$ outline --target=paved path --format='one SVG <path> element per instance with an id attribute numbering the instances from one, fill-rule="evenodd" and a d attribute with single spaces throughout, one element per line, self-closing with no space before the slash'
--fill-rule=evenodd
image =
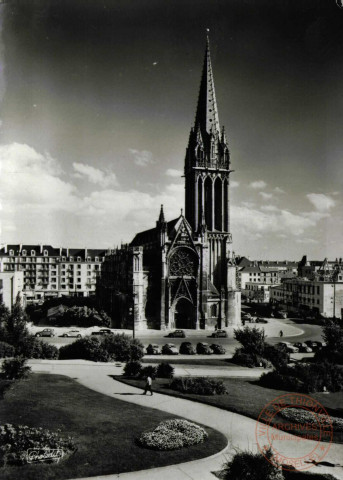
<path id="1" fill-rule="evenodd" d="M 210 406 L 186 400 L 155 393 L 152 397 L 141 395 L 141 390 L 113 380 L 110 375 L 117 374 L 121 371 L 121 367 L 117 367 L 112 364 L 96 364 L 85 361 L 57 361 L 37 360 L 29 362 L 34 372 L 45 372 L 70 376 L 88 388 L 124 401 L 161 410 L 173 414 L 179 415 L 190 420 L 215 428 L 227 437 L 229 444 L 228 448 L 222 452 L 209 458 L 176 465 L 117 475 L 110 475 L 92 478 L 112 480 L 116 479 L 131 480 L 160 480 L 162 476 L 164 480 L 216 480 L 211 472 L 219 471 L 224 462 L 237 450 L 245 450 L 256 451 L 255 428 L 256 422 L 249 418 Z M 327 465 L 311 467 L 311 471 L 318 473 L 330 473 L 338 479 L 343 480 L 343 445 L 333 444 L 325 459 Z M 297 442 L 297 437 L 294 437 L 294 442 L 287 442 L 285 454 L 294 455 L 294 450 L 300 456 L 305 444 L 314 443 L 309 441 Z"/>

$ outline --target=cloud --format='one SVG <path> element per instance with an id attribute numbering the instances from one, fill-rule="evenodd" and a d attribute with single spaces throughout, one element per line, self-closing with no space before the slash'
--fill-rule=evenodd
<path id="1" fill-rule="evenodd" d="M 150 151 L 142 150 L 141 151 L 134 149 L 129 149 L 129 152 L 133 155 L 134 159 L 134 163 L 138 166 L 146 167 L 149 164 L 153 163 L 153 155 Z"/>
<path id="2" fill-rule="evenodd" d="M 236 188 L 240 185 L 238 181 L 230 181 L 230 187 L 232 188 Z"/>
<path id="3" fill-rule="evenodd" d="M 105 188 L 109 186 L 118 186 L 118 182 L 116 176 L 113 172 L 107 171 L 103 171 L 86 164 L 74 162 L 73 167 L 76 172 L 73 177 L 84 179 L 87 179 L 90 183 L 97 184 Z"/>
<path id="4" fill-rule="evenodd" d="M 262 180 L 258 180 L 260 181 L 255 181 L 250 183 L 250 187 L 256 189 L 261 189 L 266 187 L 267 185 L 267 183 Z"/>
<path id="5" fill-rule="evenodd" d="M 308 199 L 315 207 L 319 212 L 326 212 L 328 211 L 336 205 L 336 201 L 330 197 L 324 194 L 320 194 L 312 193 L 305 195 Z"/>
<path id="6" fill-rule="evenodd" d="M 268 200 L 266 199 L 271 199 L 273 196 L 274 195 L 270 193 L 260 192 L 258 193 L 261 195 L 263 199 Z"/>
<path id="7" fill-rule="evenodd" d="M 166 174 L 168 176 L 176 178 L 182 177 L 183 173 L 181 170 L 173 169 L 167 169 Z"/>
<path id="8" fill-rule="evenodd" d="M 285 191 L 279 187 L 275 187 L 274 190 L 275 193 L 284 194 L 285 194 Z"/>
<path id="9" fill-rule="evenodd" d="M 261 205 L 261 210 L 266 211 L 272 212 L 276 212 L 280 210 L 280 209 L 273 205 L 263 205 L 262 207 Z"/>

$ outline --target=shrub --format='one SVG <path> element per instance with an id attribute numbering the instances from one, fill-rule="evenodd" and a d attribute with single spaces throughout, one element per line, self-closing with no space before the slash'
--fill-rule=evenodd
<path id="1" fill-rule="evenodd" d="M 270 461 L 273 455 L 271 450 L 268 450 L 263 456 L 261 453 L 241 452 L 236 454 L 231 461 L 228 461 L 225 465 L 220 477 L 224 480 L 243 480 L 247 479 L 252 480 L 283 480 L 284 476 L 282 470 L 277 466 L 273 465 Z"/>
<path id="2" fill-rule="evenodd" d="M 140 374 L 142 367 L 141 363 L 137 361 L 130 361 L 132 362 L 127 362 L 124 368 L 124 375 L 127 376 L 136 376 Z"/>
<path id="3" fill-rule="evenodd" d="M 2 368 L 2 372 L 5 378 L 11 380 L 22 379 L 27 377 L 31 371 L 31 367 L 27 366 L 26 363 L 27 360 L 23 357 L 15 357 L 12 359 L 8 359 L 3 361 Z"/>
<path id="4" fill-rule="evenodd" d="M 139 444 L 145 447 L 157 450 L 173 450 L 198 444 L 204 442 L 208 436 L 207 432 L 200 426 L 186 420 L 168 420 L 163 422 L 162 422 L 152 431 L 143 433 L 138 440 Z"/>
<path id="5" fill-rule="evenodd" d="M 0 341 L 0 358 L 11 357 L 13 357 L 15 353 L 15 351 L 14 347 L 6 342 L 4 342 Z"/>
<path id="6" fill-rule="evenodd" d="M 23 356 L 27 358 L 46 359 L 58 359 L 58 349 L 53 345 L 44 342 L 36 338 L 32 335 L 29 335 L 20 341 L 16 347 L 16 355 Z"/>
<path id="7" fill-rule="evenodd" d="M 258 329 L 260 328 L 246 326 L 242 329 L 238 329 L 234 330 L 234 336 L 236 340 L 240 342 L 242 346 L 245 353 L 254 354 L 262 356 L 264 351 L 265 345 L 265 334 L 264 329 Z"/>
<path id="8" fill-rule="evenodd" d="M 156 376 L 159 378 L 166 378 L 170 379 L 173 378 L 174 374 L 174 367 L 172 367 L 169 363 L 163 362 L 158 365 L 157 370 Z"/>
<path id="9" fill-rule="evenodd" d="M 284 375 L 276 371 L 265 373 L 261 375 L 259 383 L 263 386 L 267 388 L 286 390 L 297 392 L 304 392 L 305 388 L 303 382 L 297 378 L 293 376 Z"/>
<path id="10" fill-rule="evenodd" d="M 218 380 L 206 377 L 176 377 L 171 383 L 170 388 L 181 392 L 186 393 L 202 395 L 222 395 L 228 393 L 224 384 L 221 380 Z"/>
<path id="11" fill-rule="evenodd" d="M 75 326 L 88 328 L 89 327 L 96 326 L 109 327 L 111 323 L 110 317 L 103 311 L 97 311 L 96 309 L 85 306 L 73 306 L 69 308 L 62 308 L 61 312 L 56 316 L 53 323 L 57 326 L 61 326 L 66 327 Z"/>
<path id="12" fill-rule="evenodd" d="M 66 439 L 61 438 L 60 431 L 56 433 L 40 428 L 36 428 L 20 425 L 16 426 L 10 424 L 6 424 L 0 427 L 0 457 L 1 465 L 9 464 L 10 465 L 21 465 L 29 463 L 29 449 L 35 449 L 50 450 L 61 449 L 65 455 L 72 452 L 76 449 L 73 439 L 69 437 Z"/>
<path id="13" fill-rule="evenodd" d="M 259 366 L 261 357 L 257 357 L 256 355 L 251 354 L 242 352 L 242 350 L 240 349 L 236 349 L 234 356 L 232 357 L 232 361 L 242 366 L 246 366 L 247 367 L 252 368 L 256 366 Z"/>
<path id="14" fill-rule="evenodd" d="M 157 368 L 151 365 L 149 366 L 143 367 L 140 372 L 140 377 L 142 378 L 146 378 L 149 376 L 153 379 L 157 378 L 156 377 L 157 372 Z"/>
<path id="15" fill-rule="evenodd" d="M 270 345 L 265 345 L 264 352 L 264 358 L 265 358 L 271 362 L 276 369 L 279 369 L 285 367 L 289 361 L 289 355 L 286 351 L 285 349 L 280 348 Z"/>
<path id="16" fill-rule="evenodd" d="M 61 347 L 59 351 L 59 359 L 84 359 L 94 361 L 100 361 L 104 362 L 115 361 L 127 362 L 140 360 L 143 356 L 143 345 L 137 340 L 133 340 L 129 337 L 123 334 L 121 335 L 105 335 L 102 337 L 87 337 L 79 339 L 71 344 Z"/>
<path id="17" fill-rule="evenodd" d="M 63 360 L 66 359 L 83 359 L 98 362 L 96 361 L 108 362 L 110 358 L 108 352 L 104 349 L 100 338 L 96 337 L 86 337 L 77 340 L 71 344 L 61 347 L 59 351 L 59 359 Z"/>

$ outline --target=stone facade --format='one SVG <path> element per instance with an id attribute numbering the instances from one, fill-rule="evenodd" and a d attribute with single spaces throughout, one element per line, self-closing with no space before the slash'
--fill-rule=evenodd
<path id="1" fill-rule="evenodd" d="M 185 211 L 176 219 L 166 223 L 162 206 L 155 228 L 138 233 L 132 242 L 106 256 L 102 274 L 98 284 L 98 295 L 101 305 L 111 314 L 115 326 L 123 328 L 135 322 L 135 329 L 154 328 L 165 330 L 177 328 L 197 329 L 217 326 L 221 328 L 240 324 L 240 292 L 236 286 L 236 265 L 232 250 L 232 237 L 230 231 L 229 189 L 231 168 L 229 149 L 224 129 L 220 130 L 210 55 L 209 42 L 207 42 L 194 128 L 191 129 L 185 160 Z"/>

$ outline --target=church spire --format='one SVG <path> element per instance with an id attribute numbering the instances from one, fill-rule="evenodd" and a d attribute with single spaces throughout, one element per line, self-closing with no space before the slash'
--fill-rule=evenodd
<path id="1" fill-rule="evenodd" d="M 209 37 L 207 36 L 205 55 L 202 74 L 199 94 L 196 114 L 195 123 L 195 127 L 199 126 L 203 135 L 206 131 L 209 135 L 211 131 L 215 134 L 220 132 L 218 112 L 214 84 L 210 53 Z"/>
<path id="2" fill-rule="evenodd" d="M 160 215 L 159 213 L 159 218 L 158 222 L 161 223 L 165 223 L 165 219 L 164 215 L 163 204 L 161 204 Z"/>

